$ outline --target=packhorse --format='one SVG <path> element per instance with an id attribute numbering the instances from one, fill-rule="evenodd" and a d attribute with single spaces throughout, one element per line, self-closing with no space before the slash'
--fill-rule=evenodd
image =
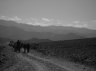
<path id="1" fill-rule="evenodd" d="M 11 41 L 10 40 L 9 46 L 13 47 L 14 48 L 14 52 L 21 52 L 19 51 L 23 48 L 24 49 L 24 53 L 28 53 L 30 49 L 30 45 L 27 43 L 22 43 L 19 39 L 17 42 Z"/>

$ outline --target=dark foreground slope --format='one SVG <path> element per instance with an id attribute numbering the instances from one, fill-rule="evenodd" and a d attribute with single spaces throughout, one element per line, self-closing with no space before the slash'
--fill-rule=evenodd
<path id="1" fill-rule="evenodd" d="M 65 58 L 72 61 L 81 63 L 87 65 L 92 66 L 96 66 L 96 38 L 88 38 L 84 39 L 72 40 L 61 41 L 57 41 L 44 43 L 40 43 L 38 46 L 40 46 L 34 49 L 36 50 L 43 53 L 43 54 L 56 57 L 60 58 L 64 58 L 65 60 Z"/>
<path id="2" fill-rule="evenodd" d="M 7 47 L 3 45 L 0 45 L 0 71 L 2 71 L 7 68 L 11 66 L 12 66 L 17 63 L 18 59 L 17 61 L 16 55 L 13 51 L 12 48 L 11 48 L 7 46 Z"/>

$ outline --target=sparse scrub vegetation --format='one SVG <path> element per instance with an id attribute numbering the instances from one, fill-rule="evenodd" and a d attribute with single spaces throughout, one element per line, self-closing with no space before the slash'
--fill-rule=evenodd
<path id="1" fill-rule="evenodd" d="M 48 55 L 57 57 L 61 58 L 65 58 L 72 61 L 82 63 L 83 64 L 93 66 L 91 65 L 96 66 L 96 38 L 85 38 L 87 39 L 82 39 L 72 40 L 60 41 L 56 41 L 43 43 L 39 43 L 39 46 L 36 48 L 34 49 L 36 50 L 44 54 L 44 55 Z"/>
<path id="2" fill-rule="evenodd" d="M 15 64 L 16 62 L 17 64 L 15 53 L 11 50 L 13 49 L 11 49 L 8 47 L 7 47 L 0 45 L 0 71 L 3 71 L 3 69 L 7 68 Z"/>

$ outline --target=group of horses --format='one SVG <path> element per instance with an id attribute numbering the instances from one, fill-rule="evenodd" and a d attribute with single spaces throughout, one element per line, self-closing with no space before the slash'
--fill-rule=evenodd
<path id="1" fill-rule="evenodd" d="M 24 43 L 19 40 L 15 41 L 17 42 L 11 41 L 10 40 L 9 46 L 13 47 L 14 48 L 14 52 L 20 52 L 22 48 L 23 49 L 24 53 L 29 53 L 30 48 L 30 44 L 28 43 Z"/>

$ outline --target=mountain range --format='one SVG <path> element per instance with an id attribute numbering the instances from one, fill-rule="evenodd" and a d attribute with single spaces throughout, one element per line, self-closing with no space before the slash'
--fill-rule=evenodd
<path id="1" fill-rule="evenodd" d="M 23 24 L 19 23 L 18 23 L 14 21 L 12 21 L 0 20 L 0 37 L 6 38 L 13 39 L 17 40 L 18 39 L 26 40 L 34 38 L 43 39 L 58 40 L 65 40 L 78 39 L 85 38 L 96 37 L 96 30 L 94 30 L 86 28 L 81 28 L 71 27 L 57 26 L 44 26 L 46 27 L 41 26 L 29 25 L 22 23 Z"/>

